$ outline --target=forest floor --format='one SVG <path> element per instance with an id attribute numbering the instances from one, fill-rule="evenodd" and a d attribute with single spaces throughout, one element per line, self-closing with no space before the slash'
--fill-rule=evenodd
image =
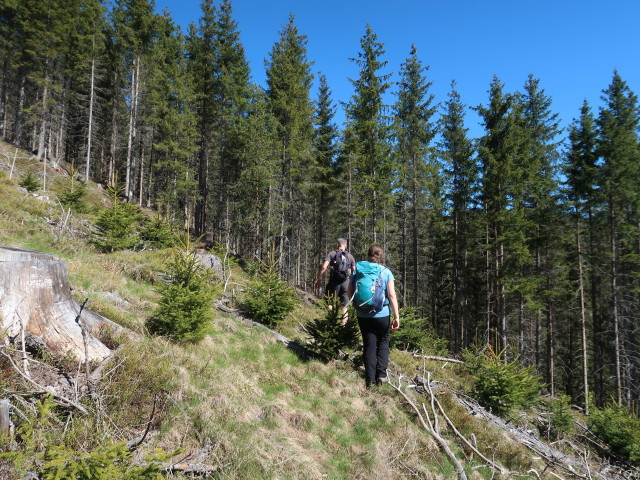
<path id="1" fill-rule="evenodd" d="M 301 354 L 281 343 L 284 336 L 303 346 L 307 339 L 300 325 L 324 314 L 313 295 L 300 293 L 300 303 L 275 332 L 245 320 L 230 300 L 227 308 L 214 310 L 206 337 L 197 344 L 184 346 L 147 334 L 145 324 L 159 298 L 157 287 L 170 251 L 121 251 L 107 254 L 98 252 L 89 240 L 98 209 L 105 205 L 102 187 L 90 183 L 86 201 L 92 207 L 85 213 L 68 213 L 56 198 L 70 187 L 71 179 L 66 168 L 46 169 L 44 163 L 0 141 L 0 244 L 31 248 L 55 254 L 66 263 L 75 299 L 89 299 L 87 307 L 139 334 L 139 341 L 113 340 L 114 355 L 100 368 L 99 380 L 90 386 L 73 360 L 44 355 L 31 359 L 36 384 L 52 385 L 62 377 L 75 387 L 63 393 L 85 406 L 88 414 L 59 407 L 62 418 L 51 423 L 46 438 L 80 452 L 89 452 L 106 442 L 129 442 L 142 439 L 135 452 L 140 458 L 158 448 L 172 455 L 168 465 L 183 464 L 193 467 L 191 475 L 169 467 L 169 478 L 187 478 L 195 475 L 226 479 L 440 479 L 573 478 L 632 479 L 640 476 L 630 465 L 614 466 L 585 428 L 579 412 L 575 412 L 576 426 L 573 435 L 550 442 L 544 439 L 545 412 L 539 409 L 518 412 L 503 420 L 493 416 L 466 395 L 473 383 L 464 365 L 393 350 L 391 356 L 393 368 L 392 383 L 366 391 L 357 355 L 325 363 Z M 17 426 L 28 417 L 35 401 L 41 398 L 8 361 L 0 359 L 0 399 L 8 398 L 14 405 Z M 235 285 L 234 299 L 241 298 L 248 276 L 236 262 L 228 264 L 229 284 Z M 29 173 L 47 187 L 30 193 L 17 184 Z M 0 459 L 0 478 L 16 478 L 26 472 Z M 13 448 L 22 448 L 14 438 Z"/>

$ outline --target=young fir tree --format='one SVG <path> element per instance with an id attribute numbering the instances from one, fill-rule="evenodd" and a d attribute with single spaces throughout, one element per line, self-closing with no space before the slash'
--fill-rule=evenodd
<path id="1" fill-rule="evenodd" d="M 425 73 L 428 67 L 424 67 L 417 55 L 416 47 L 412 46 L 411 54 L 401 66 L 399 88 L 394 109 L 394 121 L 393 130 L 395 141 L 396 180 L 394 184 L 394 195 L 396 199 L 399 239 L 399 284 L 401 288 L 400 299 L 403 306 L 407 304 L 418 305 L 420 294 L 425 295 L 424 282 L 420 282 L 419 273 L 423 266 L 421 260 L 426 256 L 420 244 L 422 232 L 429 229 L 430 220 L 426 206 L 434 203 L 433 198 L 438 190 L 433 186 L 438 176 L 437 167 L 429 154 L 436 129 L 432 119 L 436 109 L 433 104 L 434 96 L 428 92 L 432 82 L 427 81 Z"/>
<path id="2" fill-rule="evenodd" d="M 393 171 L 389 148 L 389 120 L 386 115 L 388 108 L 383 102 L 384 95 L 390 86 L 389 79 L 392 73 L 381 73 L 380 70 L 386 67 L 388 61 L 381 59 L 385 52 L 383 44 L 379 42 L 370 25 L 367 25 L 365 33 L 360 41 L 361 50 L 356 58 L 352 59 L 360 69 L 358 78 L 351 81 L 355 91 L 345 108 L 346 117 L 345 152 L 352 180 L 349 184 L 350 190 L 348 194 L 353 200 L 353 204 L 349 206 L 359 231 L 351 233 L 358 238 L 349 239 L 352 245 L 365 245 L 371 242 L 386 244 L 386 221 L 390 207 L 391 186 L 389 180 Z"/>
<path id="3" fill-rule="evenodd" d="M 278 248 L 278 257 L 283 263 L 281 267 L 285 279 L 298 284 L 304 283 L 299 276 L 305 255 L 300 246 L 310 245 L 311 232 L 307 220 L 310 216 L 308 194 L 306 185 L 313 176 L 314 167 L 312 151 L 313 139 L 313 105 L 310 99 L 310 90 L 313 77 L 307 57 L 306 36 L 300 34 L 291 14 L 288 22 L 280 33 L 280 40 L 273 46 L 266 64 L 267 87 L 266 92 L 270 109 L 277 123 L 277 133 L 280 145 L 279 191 L 275 199 L 281 214 L 279 229 L 276 233 Z"/>
<path id="4" fill-rule="evenodd" d="M 107 192 L 111 205 L 100 213 L 95 224 L 96 230 L 94 237 L 94 243 L 102 250 L 106 252 L 135 248 L 139 243 L 137 228 L 141 216 L 140 212 L 136 206 L 121 200 L 124 193 L 124 186 L 117 183 L 117 182 L 107 188 Z"/>
<path id="5" fill-rule="evenodd" d="M 331 309 L 323 308 L 324 315 L 312 321 L 304 327 L 311 339 L 306 345 L 316 356 L 324 361 L 329 361 L 339 358 L 342 353 L 355 349 L 360 343 L 360 336 L 356 318 L 350 318 L 345 325 L 342 324 L 342 306 L 340 298 L 336 296 L 327 296 L 321 307 L 331 306 Z"/>
<path id="6" fill-rule="evenodd" d="M 640 181 L 640 148 L 638 139 L 639 113 L 637 97 L 616 71 L 610 85 L 603 93 L 604 105 L 601 109 L 597 121 L 599 137 L 598 151 L 602 164 L 602 177 L 599 191 L 606 209 L 609 251 L 610 312 L 613 350 L 611 354 L 615 382 L 616 402 L 630 404 L 632 399 L 637 398 L 638 359 L 637 342 L 633 341 L 633 332 L 639 328 L 635 305 L 638 299 L 638 273 L 640 269 L 640 256 L 638 241 L 640 218 L 640 195 L 638 188 Z"/>
<path id="7" fill-rule="evenodd" d="M 452 342 L 456 352 L 472 343 L 475 329 L 475 318 L 471 306 L 477 302 L 478 283 L 473 274 L 472 258 L 478 253 L 474 240 L 478 237 L 476 217 L 478 197 L 479 193 L 478 189 L 479 173 L 472 142 L 467 136 L 468 130 L 465 126 L 464 106 L 456 89 L 456 83 L 452 82 L 440 124 L 442 133 L 440 151 L 444 164 L 444 170 L 451 188 L 448 199 L 451 211 L 451 239 L 453 306 L 452 318 L 454 337 Z"/>
<path id="8" fill-rule="evenodd" d="M 206 333 L 206 328 L 212 317 L 212 309 L 215 292 L 212 275 L 199 260 L 194 248 L 190 242 L 188 236 L 185 236 L 180 246 L 174 250 L 172 257 L 167 263 L 168 282 L 161 284 L 158 291 L 162 297 L 152 315 L 147 322 L 147 327 L 151 333 L 164 336 L 181 343 L 193 343 L 203 339 Z"/>

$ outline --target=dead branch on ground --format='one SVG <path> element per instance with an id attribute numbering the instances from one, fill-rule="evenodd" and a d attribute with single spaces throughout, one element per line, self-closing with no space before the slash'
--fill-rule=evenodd
<path id="1" fill-rule="evenodd" d="M 89 414 L 85 407 L 69 399 L 54 392 L 52 388 L 47 388 L 40 385 L 22 372 L 10 355 L 3 351 L 5 347 L 0 347 L 0 354 L 8 359 L 15 371 L 30 384 L 37 388 L 36 394 L 50 394 L 54 399 L 67 406 L 75 408 L 84 414 Z"/>

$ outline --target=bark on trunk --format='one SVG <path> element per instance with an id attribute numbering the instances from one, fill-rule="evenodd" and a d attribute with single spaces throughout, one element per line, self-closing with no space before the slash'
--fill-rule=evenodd
<path id="1" fill-rule="evenodd" d="M 34 250 L 0 245 L 0 329 L 6 336 L 3 341 L 20 341 L 22 334 L 26 336 L 28 344 L 55 353 L 64 355 L 68 354 L 83 362 L 87 356 L 90 361 L 101 361 L 110 354 L 111 350 L 98 339 L 101 332 L 109 328 L 116 333 L 124 330 L 119 325 L 86 309 L 82 311 L 80 323 L 87 329 L 86 356 L 81 327 L 75 321 L 80 309 L 79 303 L 72 297 L 65 264 L 55 256 Z"/>

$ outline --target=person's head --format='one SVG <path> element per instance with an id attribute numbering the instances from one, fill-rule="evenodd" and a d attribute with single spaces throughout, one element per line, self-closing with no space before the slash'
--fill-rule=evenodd
<path id="1" fill-rule="evenodd" d="M 338 238 L 336 242 L 336 244 L 337 248 L 341 249 L 346 250 L 347 246 L 347 240 L 343 238 Z"/>
<path id="2" fill-rule="evenodd" d="M 374 244 L 369 247 L 367 255 L 368 261 L 377 263 L 381 263 L 384 259 L 384 250 L 380 245 Z"/>

